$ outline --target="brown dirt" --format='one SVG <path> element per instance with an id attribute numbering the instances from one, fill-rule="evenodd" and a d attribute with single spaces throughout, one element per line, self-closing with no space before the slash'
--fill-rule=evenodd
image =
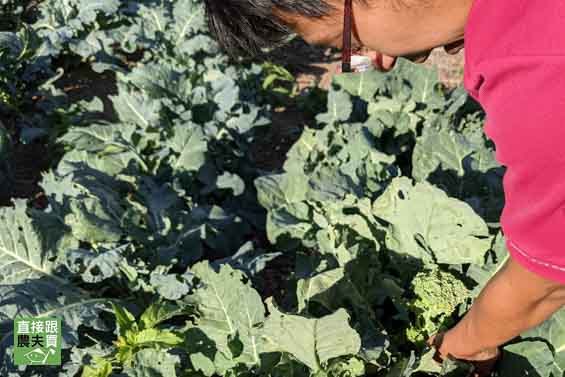
<path id="1" fill-rule="evenodd" d="M 296 262 L 296 254 L 283 254 L 268 263 L 266 267 L 254 278 L 254 286 L 263 298 L 273 297 L 276 303 L 283 308 L 292 306 L 291 300 L 293 295 L 289 295 L 288 292 L 289 284 L 288 286 L 289 277 L 293 275 L 294 269 Z"/>
<path id="2" fill-rule="evenodd" d="M 437 67 L 440 79 L 449 89 L 457 86 L 463 82 L 464 64 L 464 50 L 461 50 L 457 55 L 449 55 L 442 49 L 435 49 L 432 53 L 429 58 L 424 64 L 429 67 Z"/>
<path id="3" fill-rule="evenodd" d="M 0 206 L 6 206 L 11 205 L 11 198 L 40 198 L 40 189 L 38 183 L 41 179 L 41 173 L 47 169 L 49 164 L 47 147 L 39 142 L 28 145 L 18 144 L 14 147 L 12 160 L 14 168 L 14 181 L 8 184 L 2 191 L 2 195 L 0 195 Z"/>
<path id="4" fill-rule="evenodd" d="M 272 125 L 264 136 L 260 137 L 253 146 L 251 152 L 251 157 L 259 168 L 268 171 L 273 171 L 280 170 L 285 162 L 287 153 L 299 137 L 306 122 L 304 114 L 296 109 L 290 108 L 286 108 L 273 113 L 272 118 Z"/>
<path id="5" fill-rule="evenodd" d="M 115 73 L 107 71 L 101 74 L 94 72 L 87 64 L 81 64 L 80 66 L 70 69 L 64 77 L 56 83 L 57 87 L 64 90 L 67 95 L 70 102 L 74 103 L 78 101 L 85 100 L 89 101 L 96 97 L 100 98 L 104 104 L 104 110 L 101 115 L 102 119 L 110 121 L 118 120 L 115 113 L 109 96 L 117 94 Z"/>
<path id="6" fill-rule="evenodd" d="M 11 198 L 34 198 L 34 204 L 43 203 L 42 193 L 38 183 L 41 179 L 41 174 L 50 167 L 50 155 L 47 147 L 41 140 L 30 144 L 15 143 L 11 156 L 11 164 L 13 171 L 13 180 L 0 189 L 0 206 L 11 205 Z M 114 75 L 110 73 L 98 74 L 94 72 L 86 65 L 82 65 L 71 71 L 55 85 L 60 89 L 63 89 L 72 103 L 81 100 L 90 100 L 95 97 L 102 98 L 104 105 L 104 111 L 101 115 L 101 119 L 112 121 L 115 117 L 109 96 L 117 93 Z M 6 124 L 12 134 L 17 134 L 12 120 Z"/>
<path id="7" fill-rule="evenodd" d="M 3 173 L 7 173 L 7 181 L 3 182 L 0 188 L 0 206 L 8 206 L 12 205 L 12 198 L 34 198 L 40 191 L 38 183 L 41 178 L 41 173 L 47 169 L 49 165 L 49 161 L 47 148 L 42 142 L 38 141 L 28 144 L 24 144 L 13 141 L 7 160 L 3 162 L 1 169 L 8 169 Z M 3 123 L 0 120 L 0 126 L 6 129 L 13 139 L 17 132 L 15 129 L 15 116 L 6 116 Z"/>

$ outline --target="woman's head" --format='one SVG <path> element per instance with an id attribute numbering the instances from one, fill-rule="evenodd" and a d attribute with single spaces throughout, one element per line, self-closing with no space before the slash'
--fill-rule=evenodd
<path id="1" fill-rule="evenodd" d="M 252 53 L 263 47 L 269 47 L 283 40 L 294 31 L 310 44 L 341 48 L 343 28 L 344 0 L 206 0 L 207 7 L 211 28 L 224 48 L 233 52 Z M 461 45 L 466 21 L 473 0 L 353 0 L 353 46 L 364 47 L 383 55 L 385 59 L 392 60 L 396 57 L 403 56 L 415 61 L 422 61 L 434 47 L 447 46 L 453 51 Z"/>

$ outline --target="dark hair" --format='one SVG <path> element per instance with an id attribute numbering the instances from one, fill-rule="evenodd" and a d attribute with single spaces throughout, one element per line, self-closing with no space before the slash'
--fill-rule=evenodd
<path id="1" fill-rule="evenodd" d="M 334 8 L 324 0 L 205 0 L 209 28 L 225 51 L 231 55 L 254 55 L 263 48 L 277 46 L 293 33 L 287 24 L 277 16 L 275 12 L 280 11 L 307 17 L 320 17 L 328 15 Z"/>

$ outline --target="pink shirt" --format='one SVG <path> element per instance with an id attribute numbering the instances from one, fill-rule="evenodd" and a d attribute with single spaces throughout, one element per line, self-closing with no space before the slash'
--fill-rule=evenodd
<path id="1" fill-rule="evenodd" d="M 506 202 L 500 221 L 509 252 L 515 260 L 534 273 L 565 284 L 565 0 L 474 0 L 465 31 L 465 88 L 483 107 L 487 115 L 484 132 L 496 144 L 496 159 L 508 168 L 503 181 Z"/>

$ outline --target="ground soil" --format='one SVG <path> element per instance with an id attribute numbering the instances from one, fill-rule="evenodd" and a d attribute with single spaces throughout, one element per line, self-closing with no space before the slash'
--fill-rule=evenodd
<path id="1" fill-rule="evenodd" d="M 14 147 L 10 157 L 13 174 L 13 180 L 0 189 L 0 206 L 10 205 L 11 198 L 30 198 L 41 201 L 41 190 L 37 183 L 41 180 L 41 173 L 49 169 L 51 164 L 49 151 L 44 142 L 39 141 L 29 144 L 24 144 L 15 140 Z M 104 111 L 101 115 L 102 119 L 111 121 L 116 118 L 109 96 L 117 93 L 114 74 L 110 73 L 99 74 L 93 71 L 86 65 L 81 65 L 72 70 L 55 84 L 66 93 L 71 103 L 81 100 L 90 100 L 96 96 L 102 99 L 104 103 Z M 19 134 L 15 128 L 15 119 L 9 119 L 4 123 L 13 136 Z"/>

